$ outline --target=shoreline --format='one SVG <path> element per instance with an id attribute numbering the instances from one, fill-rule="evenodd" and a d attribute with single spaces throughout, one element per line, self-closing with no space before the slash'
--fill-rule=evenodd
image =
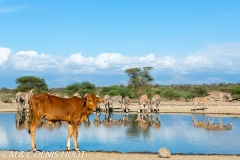
<path id="1" fill-rule="evenodd" d="M 159 157 L 157 153 L 149 153 L 135 152 L 131 153 L 119 152 L 107 152 L 97 151 L 93 152 L 89 151 L 53 151 L 38 151 L 34 152 L 30 151 L 2 150 L 0 150 L 0 155 L 1 159 L 5 160 L 16 159 L 16 160 L 21 159 L 36 159 L 34 160 L 50 159 L 67 160 L 81 158 L 79 159 L 88 160 L 118 160 L 129 159 L 133 160 L 146 159 L 159 160 L 160 157 Z M 210 160 L 236 160 L 240 158 L 240 155 L 223 155 L 215 154 L 217 155 L 211 154 L 213 155 L 197 154 L 172 154 L 170 158 L 167 159 L 176 160 L 193 160 L 191 159 L 198 160 L 203 160 L 201 159 Z"/>
<path id="2" fill-rule="evenodd" d="M 240 117 L 240 103 L 231 103 L 231 105 L 211 106 L 207 106 L 206 111 L 201 110 L 197 110 L 194 112 L 190 110 L 194 107 L 191 105 L 174 105 L 168 104 L 160 106 L 160 110 L 159 114 L 201 114 L 218 116 L 229 117 Z M 84 156 L 79 158 L 86 160 L 118 160 L 129 159 L 133 160 L 146 159 L 153 159 L 159 160 L 158 154 L 157 152 L 153 153 L 147 152 L 132 152 L 102 151 L 79 151 L 84 152 Z M 196 154 L 190 153 L 186 154 L 180 153 L 171 153 L 171 160 L 200 160 L 204 159 L 209 160 L 234 160 L 240 159 L 240 154 L 202 154 L 200 153 Z M 28 157 L 20 157 L 21 153 L 28 153 L 34 160 L 51 159 L 65 160 L 76 159 L 69 157 L 34 157 L 34 153 L 32 151 L 4 150 L 0 150 L 0 159 L 6 160 L 19 159 L 32 159 Z M 5 104 L 7 103 L 0 103 L 0 115 L 6 113 L 17 112 L 17 104 L 15 103 Z M 137 104 L 133 104 L 130 106 L 130 110 L 129 114 L 137 114 Z M 16 156 L 11 158 L 11 152 L 16 152 Z M 120 113 L 119 110 L 116 109 L 115 112 Z M 63 153 L 67 151 L 59 151 L 59 153 Z M 45 153 L 48 151 L 38 151 Z M 8 156 L 3 157 L 4 153 Z M 201 108 L 200 104 L 197 108 Z M 114 107 L 119 108 L 117 105 Z M 74 152 L 72 149 L 70 152 Z M 104 113 L 106 111 L 101 111 Z M 147 114 L 147 112 L 144 113 Z"/>
<path id="3" fill-rule="evenodd" d="M 188 106 L 173 106 L 175 107 L 169 106 L 160 106 L 160 111 L 157 113 L 162 114 L 198 114 L 213 115 L 232 116 L 240 117 L 240 106 L 214 106 L 206 108 L 205 111 L 201 110 L 201 108 L 196 110 L 197 111 L 191 111 L 192 107 Z M 0 113 L 9 112 L 17 112 L 17 108 L 13 108 L 3 107 L 0 103 Z M 136 106 L 133 106 L 128 113 L 131 114 L 131 113 L 135 113 L 135 114 L 139 113 Z M 122 111 L 118 109 L 117 109 L 113 112 L 117 113 L 121 113 Z M 141 114 L 146 114 L 149 112 L 141 112 Z M 105 113 L 105 111 L 100 111 L 103 113 Z"/>

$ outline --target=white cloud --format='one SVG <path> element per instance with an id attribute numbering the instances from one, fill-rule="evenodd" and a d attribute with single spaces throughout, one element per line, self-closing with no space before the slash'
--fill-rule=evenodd
<path id="1" fill-rule="evenodd" d="M 30 70 L 38 71 L 52 69 L 57 69 L 61 68 L 60 62 L 59 62 L 57 57 L 51 56 L 52 55 L 41 53 L 43 54 L 38 54 L 37 52 L 33 51 L 20 51 L 10 57 L 11 59 L 12 64 L 10 65 L 14 66 L 12 67 L 18 70 Z"/>
<path id="2" fill-rule="evenodd" d="M 186 75 L 199 72 L 203 73 L 212 72 L 224 73 L 239 74 L 240 68 L 240 44 L 235 43 L 227 43 L 223 44 L 207 44 L 205 49 L 194 51 L 185 56 L 180 57 L 164 56 L 159 57 L 152 53 L 145 56 L 125 56 L 118 53 L 102 53 L 95 57 L 85 56 L 81 53 L 72 54 L 68 57 L 61 57 L 43 53 L 40 54 L 35 51 L 20 51 L 14 54 L 10 54 L 11 50 L 7 48 L 0 48 L 0 53 L 1 57 L 0 62 L 0 66 L 4 66 L 22 71 L 34 71 L 35 73 L 38 71 L 49 71 L 66 73 L 70 74 L 87 73 L 96 73 L 113 74 L 124 73 L 124 70 L 128 68 L 139 67 L 152 66 L 155 73 L 169 75 L 172 77 L 165 81 L 172 81 L 168 83 L 178 83 L 179 81 L 188 83 L 195 82 L 204 83 L 202 80 L 190 77 L 186 78 Z M 209 76 L 212 80 L 218 78 Z M 165 83 L 160 80 L 160 84 Z M 221 79 L 217 80 L 221 82 Z"/>
<path id="3" fill-rule="evenodd" d="M 191 67 L 189 68 L 211 68 L 212 64 L 211 63 L 207 58 L 199 56 L 191 56 L 187 57 L 184 61 L 183 59 L 183 66 L 184 64 L 187 68 Z"/>
<path id="4" fill-rule="evenodd" d="M 190 67 L 194 64 L 202 67 L 199 68 L 210 68 L 216 70 L 223 71 L 228 71 L 232 70 L 236 71 L 240 71 L 240 62 L 239 64 L 240 58 L 240 43 L 225 43 L 223 44 L 209 44 L 207 45 L 205 50 L 199 50 L 191 54 L 191 56 L 187 57 L 188 62 L 187 60 L 186 63 L 189 64 L 189 68 Z"/>
<path id="5" fill-rule="evenodd" d="M 11 53 L 11 50 L 8 48 L 0 47 L 0 67 L 3 66 L 3 65 L 8 59 Z"/>

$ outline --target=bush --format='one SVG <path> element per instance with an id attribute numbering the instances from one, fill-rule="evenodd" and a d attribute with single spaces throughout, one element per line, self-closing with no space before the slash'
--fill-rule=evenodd
<path id="1" fill-rule="evenodd" d="M 186 93 L 188 94 L 184 94 L 183 97 L 186 101 L 190 101 L 189 100 L 194 98 L 196 96 L 192 93 Z"/>
<path id="2" fill-rule="evenodd" d="M 11 98 L 9 97 L 2 97 L 1 101 L 2 99 L 2 102 L 7 103 L 12 103 L 13 102 Z"/>
<path id="3" fill-rule="evenodd" d="M 202 97 L 207 95 L 208 93 L 208 91 L 206 87 L 204 86 L 194 86 L 190 92 L 190 94 L 195 95 L 195 97 Z"/>
<path id="4" fill-rule="evenodd" d="M 94 94 L 96 93 L 96 89 L 95 85 L 90 83 L 91 82 L 85 81 L 81 82 L 83 83 L 76 83 L 66 86 L 65 90 L 69 96 L 71 96 L 75 93 L 77 92 L 78 93 L 82 96 L 83 96 L 87 93 L 94 93 Z"/>

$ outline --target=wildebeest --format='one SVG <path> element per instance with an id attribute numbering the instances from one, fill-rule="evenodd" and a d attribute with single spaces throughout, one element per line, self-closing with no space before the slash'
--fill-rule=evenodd
<path id="1" fill-rule="evenodd" d="M 68 128 L 68 139 L 66 147 L 67 147 L 67 150 L 70 150 L 70 140 L 73 134 L 74 138 L 74 146 L 75 150 L 79 150 L 78 145 L 77 136 L 78 138 L 78 128 L 79 124 L 88 118 L 88 115 L 92 114 L 96 109 L 97 107 L 97 103 L 99 102 L 103 102 L 103 98 L 97 98 L 95 94 L 89 94 L 85 97 L 81 98 L 75 96 L 70 98 L 64 98 L 58 97 L 44 93 L 38 93 L 40 94 L 35 94 L 30 100 L 31 113 L 29 114 L 33 114 L 33 120 L 31 121 L 30 130 L 32 147 L 33 151 L 36 151 L 36 144 L 35 139 L 36 129 L 39 123 L 43 117 L 49 122 L 52 123 L 58 121 L 65 121 L 69 123 Z"/>
<path id="2" fill-rule="evenodd" d="M 140 112 L 142 110 L 146 110 L 145 106 L 146 107 L 148 103 L 148 96 L 147 95 L 143 95 L 139 97 L 138 100 L 138 112 Z M 143 104 L 143 109 L 142 107 Z"/>
<path id="3" fill-rule="evenodd" d="M 32 89 L 27 92 L 17 92 L 16 95 L 16 101 L 18 105 L 18 111 L 23 111 L 25 109 L 27 112 L 29 109 L 29 101 L 30 99 L 33 95 L 33 89 Z M 23 105 L 24 107 L 21 106 Z"/>

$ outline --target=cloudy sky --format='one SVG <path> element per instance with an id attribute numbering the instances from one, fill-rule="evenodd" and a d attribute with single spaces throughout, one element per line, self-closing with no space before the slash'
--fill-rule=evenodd
<path id="1" fill-rule="evenodd" d="M 166 0 L 152 0 L 148 1 L 134 0 L 100 0 L 76 0 L 68 1 L 50 0 L 38 0 L 34 1 L 24 0 L 0 0 L 0 87 L 16 88 L 15 79 L 24 76 L 33 76 L 44 78 L 49 87 L 63 87 L 76 82 L 89 81 L 97 86 L 105 86 L 117 84 L 126 84 L 129 79 L 124 71 L 129 68 L 136 67 L 152 66 L 151 74 L 155 83 L 167 85 L 176 84 L 231 83 L 240 83 L 240 1 L 236 0 L 229 1 L 221 0 L 203 0 L 199 1 L 185 0 L 180 1 Z"/>

